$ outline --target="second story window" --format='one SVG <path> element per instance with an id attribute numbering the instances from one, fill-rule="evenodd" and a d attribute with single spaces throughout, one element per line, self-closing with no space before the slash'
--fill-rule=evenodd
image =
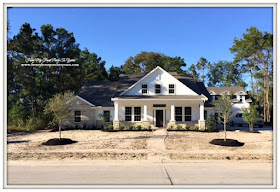
<path id="1" fill-rule="evenodd" d="M 142 94 L 147 94 L 148 92 L 148 88 L 147 84 L 142 84 Z"/>
<path id="2" fill-rule="evenodd" d="M 169 94 L 174 94 L 175 92 L 175 85 L 173 84 L 169 84 Z"/>
<path id="3" fill-rule="evenodd" d="M 156 94 L 160 94 L 161 92 L 161 85 L 160 84 L 156 84 L 155 87 L 155 92 Z"/>

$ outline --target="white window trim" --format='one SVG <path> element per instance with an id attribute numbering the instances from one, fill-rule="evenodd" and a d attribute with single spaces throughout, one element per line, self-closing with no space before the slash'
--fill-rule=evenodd
<path id="1" fill-rule="evenodd" d="M 148 95 L 149 93 L 149 88 L 148 84 L 141 84 L 141 94 L 144 95 Z M 143 90 L 142 85 L 147 85 L 147 87 L 146 90 L 147 88 L 147 93 L 143 93 L 142 90 Z"/>
<path id="2" fill-rule="evenodd" d="M 175 95 L 176 91 L 176 84 L 175 83 L 172 83 L 168 84 L 168 94 L 171 95 Z M 169 89 L 169 85 L 174 85 L 174 89 L 173 87 L 174 90 L 174 93 L 169 93 L 170 87 Z"/>

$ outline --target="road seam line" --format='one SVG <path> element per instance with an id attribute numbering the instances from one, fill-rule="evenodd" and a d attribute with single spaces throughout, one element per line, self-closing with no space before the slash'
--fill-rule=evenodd
<path id="1" fill-rule="evenodd" d="M 164 165 L 164 169 L 167 175 L 169 180 L 170 180 L 171 185 L 174 185 L 170 176 L 168 172 L 165 167 Z"/>

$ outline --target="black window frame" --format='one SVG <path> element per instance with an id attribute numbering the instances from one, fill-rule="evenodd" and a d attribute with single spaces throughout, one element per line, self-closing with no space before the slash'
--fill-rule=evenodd
<path id="1" fill-rule="evenodd" d="M 148 84 L 142 84 L 142 89 L 141 90 L 142 94 L 148 94 Z"/>
<path id="2" fill-rule="evenodd" d="M 105 120 L 105 122 L 110 122 L 110 110 L 104 110 L 103 113 L 104 119 L 105 117 L 105 113 L 108 113 L 109 115 Z"/>
<path id="3" fill-rule="evenodd" d="M 132 121 L 132 107 L 125 107 L 125 121 Z M 129 109 L 131 110 L 128 110 Z"/>
<path id="4" fill-rule="evenodd" d="M 185 121 L 192 121 L 192 108 L 190 107 L 186 107 L 184 108 L 185 112 Z M 188 110 L 190 111 L 187 111 Z"/>
<path id="5" fill-rule="evenodd" d="M 159 84 L 155 84 L 155 94 L 161 94 L 161 85 Z"/>
<path id="6" fill-rule="evenodd" d="M 169 94 L 175 94 L 175 84 L 169 84 L 169 90 Z M 171 86 L 173 85 L 173 87 L 170 87 Z"/>
<path id="7" fill-rule="evenodd" d="M 81 110 L 75 110 L 74 113 L 74 122 L 77 123 L 81 122 Z M 76 113 L 79 112 L 79 114 Z M 78 121 L 78 119 L 79 119 L 79 120 Z"/>
<path id="8" fill-rule="evenodd" d="M 134 121 L 141 121 L 141 107 L 134 107 Z"/>
<path id="9" fill-rule="evenodd" d="M 182 120 L 183 116 L 183 110 L 182 112 L 183 108 L 181 107 L 175 107 L 175 121 L 182 122 L 183 118 Z M 180 110 L 181 111 L 178 110 L 179 108 Z"/>

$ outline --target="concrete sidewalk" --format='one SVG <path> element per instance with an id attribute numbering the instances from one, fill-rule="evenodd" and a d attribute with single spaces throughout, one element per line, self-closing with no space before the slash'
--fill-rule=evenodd
<path id="1" fill-rule="evenodd" d="M 273 180 L 273 164 L 268 162 L 252 161 L 187 161 L 180 163 L 151 163 L 150 161 L 139 163 L 140 162 L 106 163 L 106 161 L 100 161 L 96 163 L 94 161 L 67 163 L 67 161 L 53 164 L 50 162 L 45 162 L 41 164 L 35 164 L 24 162 L 13 161 L 8 163 L 8 188 L 16 187 L 16 185 L 109 185 L 136 185 L 185 185 L 189 186 L 196 185 L 258 185 L 265 185 L 266 188 L 272 188 Z"/>

